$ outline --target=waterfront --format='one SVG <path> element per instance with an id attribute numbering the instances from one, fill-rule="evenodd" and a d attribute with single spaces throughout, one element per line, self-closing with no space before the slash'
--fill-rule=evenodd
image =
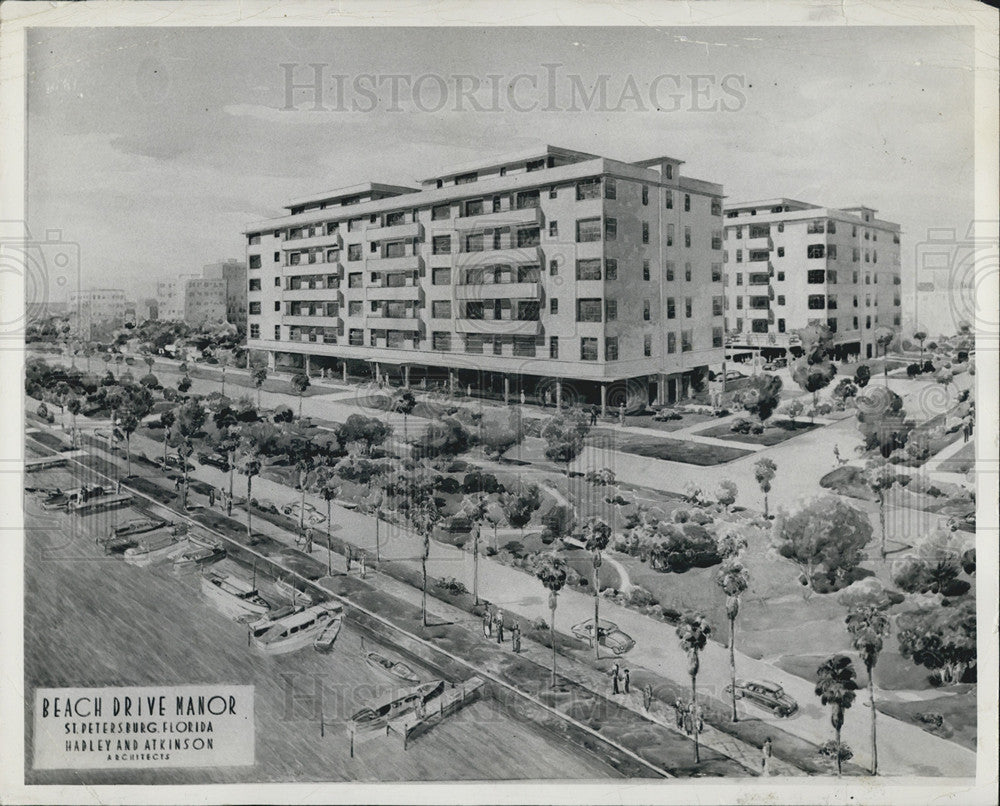
<path id="1" fill-rule="evenodd" d="M 363 660 L 364 651 L 377 648 L 346 625 L 331 654 L 319 654 L 310 649 L 283 656 L 262 656 L 247 646 L 246 628 L 218 612 L 201 593 L 197 573 L 175 573 L 170 563 L 140 569 L 104 555 L 93 540 L 106 534 L 111 524 L 136 516 L 127 510 L 81 516 L 41 511 L 31 496 L 26 499 L 25 593 L 26 777 L 27 783 L 154 783 L 175 784 L 291 781 L 582 778 L 616 776 L 611 767 L 503 714 L 489 700 L 474 703 L 417 738 L 405 752 L 395 738 L 372 740 L 358 747 L 352 759 L 346 720 L 365 702 L 398 686 L 378 677 Z M 255 689 L 256 764 L 251 767 L 142 771 L 106 770 L 89 772 L 31 771 L 30 705 L 35 687 L 200 684 L 254 685 Z M 29 484 L 67 488 L 88 480 L 61 468 L 32 474 Z M 320 718 L 326 722 L 325 736 L 320 737 Z M 420 669 L 422 680 L 434 675 Z"/>

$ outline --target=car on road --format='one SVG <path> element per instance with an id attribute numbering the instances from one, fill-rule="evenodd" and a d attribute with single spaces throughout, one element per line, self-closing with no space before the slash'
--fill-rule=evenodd
<path id="1" fill-rule="evenodd" d="M 778 358 L 764 364 L 763 368 L 767 371 L 775 371 L 784 368 L 788 366 L 788 362 L 786 358 Z"/>
<path id="2" fill-rule="evenodd" d="M 737 370 L 729 370 L 725 373 L 724 377 L 727 381 L 740 379 L 748 376 L 741 372 Z"/>
<path id="3" fill-rule="evenodd" d="M 599 645 L 611 650 L 616 655 L 623 655 L 635 646 L 635 640 L 620 630 L 618 626 L 612 622 L 601 619 L 599 623 L 598 634 Z M 572 634 L 593 646 L 594 620 L 592 619 L 576 625 L 571 628 Z"/>
<path id="4" fill-rule="evenodd" d="M 217 453 L 207 453 L 203 452 L 198 454 L 198 460 L 200 464 L 212 466 L 225 472 L 228 472 L 230 468 L 227 458 Z"/>
<path id="5" fill-rule="evenodd" d="M 786 694 L 780 685 L 769 681 L 745 681 L 737 679 L 735 690 L 737 699 L 745 699 L 758 706 L 772 712 L 779 717 L 789 717 L 799 709 L 796 701 Z M 725 692 L 730 694 L 734 691 L 731 684 L 726 686 Z"/>
<path id="6" fill-rule="evenodd" d="M 180 470 L 184 469 L 182 462 L 179 456 L 174 453 L 169 453 L 166 458 L 166 466 L 173 469 Z M 189 462 L 186 462 L 186 468 L 189 472 L 194 470 L 195 466 Z"/>
<path id="7" fill-rule="evenodd" d="M 308 525 L 315 525 L 325 522 L 326 516 L 317 511 L 313 505 L 307 502 L 305 506 L 303 521 Z M 300 506 L 298 501 L 281 507 L 281 513 L 296 520 L 299 518 Z"/>

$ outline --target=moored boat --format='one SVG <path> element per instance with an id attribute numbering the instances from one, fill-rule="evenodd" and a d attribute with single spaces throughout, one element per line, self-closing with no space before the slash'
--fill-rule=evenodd
<path id="1" fill-rule="evenodd" d="M 341 615 L 343 609 L 339 604 L 325 603 L 307 608 L 300 612 L 275 620 L 274 624 L 258 636 L 251 635 L 251 642 L 259 651 L 269 654 L 282 654 L 298 650 L 310 644 L 333 620 Z"/>
<path id="2" fill-rule="evenodd" d="M 168 554 L 174 549 L 179 539 L 168 530 L 140 534 L 136 539 L 136 544 L 124 550 L 124 559 L 128 562 L 135 565 L 147 565 L 160 559 L 166 559 Z"/>
<path id="3" fill-rule="evenodd" d="M 259 637 L 272 627 L 276 621 L 304 611 L 306 606 L 301 604 L 283 606 L 269 611 L 260 618 L 248 624 L 248 629 L 252 637 Z"/>
<path id="4" fill-rule="evenodd" d="M 313 642 L 313 646 L 316 651 L 323 652 L 328 652 L 332 650 L 341 628 L 343 620 L 341 616 L 336 616 L 315 638 Z"/>
<path id="5" fill-rule="evenodd" d="M 400 661 L 394 661 L 387 657 L 376 652 L 368 652 L 365 658 L 366 662 L 378 671 L 385 673 L 399 680 L 415 685 L 419 683 L 419 678 L 415 672 L 406 664 Z"/>
<path id="6" fill-rule="evenodd" d="M 444 680 L 434 680 L 423 684 L 395 691 L 378 699 L 367 705 L 352 715 L 351 719 L 354 729 L 361 731 L 371 731 L 383 728 L 391 721 L 422 708 L 428 701 L 442 694 L 445 687 Z"/>
<path id="7" fill-rule="evenodd" d="M 253 585 L 246 580 L 233 575 L 212 571 L 202 575 L 201 584 L 202 590 L 228 614 L 235 618 L 251 615 L 261 616 L 270 610 L 270 605 L 259 593 Z"/>
<path id="8" fill-rule="evenodd" d="M 315 599 L 313 595 L 296 587 L 295 584 L 285 579 L 279 579 L 274 582 L 274 587 L 279 593 L 295 602 L 304 604 L 308 606 L 315 603 Z"/>
<path id="9" fill-rule="evenodd" d="M 219 544 L 205 546 L 194 544 L 173 555 L 173 564 L 175 569 L 179 570 L 196 566 L 208 565 L 222 559 L 226 556 L 226 550 Z"/>

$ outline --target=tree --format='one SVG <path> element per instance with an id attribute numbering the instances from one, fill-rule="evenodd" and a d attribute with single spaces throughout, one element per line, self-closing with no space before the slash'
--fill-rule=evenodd
<path id="1" fill-rule="evenodd" d="M 777 465 L 770 457 L 763 457 L 754 463 L 754 472 L 755 478 L 764 496 L 764 514 L 765 518 L 769 518 L 769 509 L 768 494 L 771 489 L 771 484 L 776 474 Z"/>
<path id="2" fill-rule="evenodd" d="M 892 582 L 901 589 L 909 593 L 922 594 L 930 593 L 953 597 L 963 595 L 971 586 L 959 577 L 968 564 L 967 555 L 974 538 L 963 533 L 940 529 L 918 544 L 915 554 L 893 567 Z M 973 563 L 971 570 L 975 571 Z"/>
<path id="3" fill-rule="evenodd" d="M 886 517 L 886 494 L 893 487 L 897 480 L 897 476 L 894 466 L 884 459 L 870 460 L 865 469 L 865 481 L 869 488 L 875 496 L 878 503 L 881 538 L 881 557 L 884 561 L 886 557 L 886 540 L 887 536 Z"/>
<path id="4" fill-rule="evenodd" d="M 290 380 L 291 385 L 299 397 L 299 410 L 298 415 L 301 419 L 302 413 L 302 404 L 305 393 L 311 384 L 308 374 L 303 373 L 297 373 Z"/>
<path id="5" fill-rule="evenodd" d="M 793 380 L 806 392 L 811 393 L 813 397 L 813 407 L 810 411 L 811 422 L 814 422 L 815 410 L 818 404 L 818 392 L 828 386 L 836 374 L 836 368 L 832 361 L 823 361 L 816 363 L 811 363 L 804 358 L 795 362 L 792 371 Z"/>
<path id="6" fill-rule="evenodd" d="M 131 463 L 130 438 L 141 422 L 136 410 L 128 402 L 120 413 L 118 427 L 124 436 L 126 448 L 126 453 L 127 467 L 126 476 L 131 478 Z"/>
<path id="7" fill-rule="evenodd" d="M 831 397 L 836 400 L 846 404 L 847 400 L 856 397 L 858 390 L 857 385 L 848 378 L 841 378 L 831 393 Z"/>
<path id="8" fill-rule="evenodd" d="M 504 509 L 507 520 L 511 527 L 520 529 L 523 536 L 523 529 L 530 521 L 533 513 L 540 508 L 541 500 L 541 492 L 536 484 L 528 484 L 520 487 L 515 494 L 504 497 Z"/>
<path id="9" fill-rule="evenodd" d="M 76 395 L 71 395 L 67 401 L 66 406 L 72 417 L 72 423 L 71 444 L 75 447 L 77 443 L 77 418 L 82 409 L 82 401 L 80 397 Z"/>
<path id="10" fill-rule="evenodd" d="M 383 444 L 391 433 L 391 427 L 378 419 L 359 414 L 352 414 L 347 419 L 337 430 L 337 439 L 343 446 L 356 442 L 363 444 L 366 455 L 370 456 L 374 447 Z"/>
<path id="11" fill-rule="evenodd" d="M 189 478 L 188 459 L 193 453 L 195 438 L 200 435 L 207 415 L 200 402 L 190 399 L 176 409 L 175 435 L 177 442 L 177 452 L 181 462 L 183 476 L 182 507 L 187 508 Z"/>
<path id="12" fill-rule="evenodd" d="M 862 605 L 852 609 L 846 619 L 846 627 L 852 638 L 852 646 L 858 653 L 867 673 L 868 679 L 869 703 L 871 714 L 871 735 L 872 755 L 871 774 L 876 776 L 878 767 L 877 752 L 876 713 L 874 694 L 874 684 L 873 673 L 883 646 L 883 639 L 889 634 L 890 622 L 884 611 L 873 605 Z"/>
<path id="13" fill-rule="evenodd" d="M 473 587 L 474 603 L 479 605 L 478 588 L 478 566 L 480 535 L 482 525 L 486 519 L 487 511 L 487 496 L 480 492 L 465 496 L 462 503 L 462 511 L 469 519 L 473 526 L 473 550 L 474 570 Z"/>
<path id="14" fill-rule="evenodd" d="M 431 421 L 420 438 L 415 442 L 414 451 L 417 456 L 424 457 L 455 456 L 467 450 L 471 445 L 471 437 L 468 431 L 456 417 L 444 417 Z"/>
<path id="15" fill-rule="evenodd" d="M 821 664 L 817 671 L 816 695 L 820 697 L 822 704 L 831 706 L 831 723 L 835 731 L 837 771 L 839 776 L 842 772 L 841 732 L 846 711 L 853 704 L 857 691 L 856 673 L 850 658 L 844 655 L 838 655 L 829 658 Z"/>
<path id="16" fill-rule="evenodd" d="M 503 461 L 503 455 L 509 450 L 523 440 L 524 436 L 523 422 L 520 409 L 516 408 L 489 410 L 484 411 L 479 426 L 478 439 L 485 454 L 496 461 Z"/>
<path id="17" fill-rule="evenodd" d="M 887 388 L 873 389 L 857 398 L 857 424 L 862 437 L 864 451 L 872 451 L 878 449 L 882 457 L 889 458 L 894 451 L 904 448 L 915 423 L 907 419 L 902 398 Z"/>
<path id="18" fill-rule="evenodd" d="M 856 368 L 854 376 L 854 381 L 857 386 L 862 389 L 868 385 L 871 377 L 871 371 L 869 366 L 865 364 L 861 364 Z"/>
<path id="19" fill-rule="evenodd" d="M 319 492 L 326 502 L 328 567 L 328 572 L 332 572 L 332 566 L 330 559 L 333 526 L 332 521 L 332 503 L 340 493 L 341 489 L 335 469 L 329 465 L 324 465 L 319 481 Z"/>
<path id="20" fill-rule="evenodd" d="M 597 517 L 591 517 L 584 523 L 583 532 L 585 547 L 592 555 L 593 578 L 594 616 L 593 645 L 596 659 L 600 658 L 599 603 L 600 599 L 599 572 L 602 562 L 602 552 L 608 547 L 612 534 L 612 529 L 605 521 Z"/>
<path id="21" fill-rule="evenodd" d="M 824 496 L 811 501 L 790 517 L 782 512 L 773 527 L 772 541 L 779 554 L 799 566 L 802 572 L 800 580 L 810 591 L 815 591 L 814 583 L 821 577 L 829 584 L 842 582 L 848 573 L 859 565 L 863 558 L 863 549 L 872 537 L 872 527 L 866 514 L 834 496 Z"/>
<path id="22" fill-rule="evenodd" d="M 426 494 L 409 510 L 408 515 L 410 522 L 423 539 L 423 549 L 421 557 L 422 577 L 422 603 L 421 608 L 423 625 L 428 627 L 427 616 L 427 563 L 429 556 L 431 534 L 434 528 L 441 518 L 441 513 L 433 494 Z"/>
<path id="23" fill-rule="evenodd" d="M 176 421 L 176 415 L 173 410 L 167 409 L 160 413 L 159 420 L 164 429 L 164 437 L 163 460 L 162 465 L 164 472 L 167 467 L 167 460 L 168 446 L 171 440 L 173 426 Z"/>
<path id="24" fill-rule="evenodd" d="M 251 371 L 251 376 L 256 390 L 257 408 L 261 408 L 261 389 L 268 376 L 268 370 L 266 365 L 255 365 Z"/>
<path id="25" fill-rule="evenodd" d="M 300 491 L 300 503 L 298 523 L 300 534 L 304 534 L 305 496 L 309 474 L 315 468 L 320 454 L 321 446 L 313 429 L 304 427 L 299 423 L 289 425 L 283 434 L 282 443 L 288 456 L 298 473 L 298 487 Z"/>
<path id="26" fill-rule="evenodd" d="M 569 465 L 582 451 L 586 436 L 590 429 L 589 422 L 582 411 L 576 410 L 556 413 L 544 423 L 540 436 L 546 441 L 545 456 L 551 462 L 564 465 L 567 478 L 569 477 Z"/>
<path id="27" fill-rule="evenodd" d="M 737 392 L 734 399 L 740 405 L 748 412 L 757 416 L 762 424 L 769 419 L 780 402 L 781 392 L 783 384 L 780 376 L 771 374 L 760 374 L 750 378 L 745 387 Z"/>
<path id="28" fill-rule="evenodd" d="M 797 418 L 804 412 L 805 408 L 801 400 L 797 399 L 793 399 L 783 408 L 783 412 L 787 414 L 791 423 L 794 424 Z"/>
<path id="29" fill-rule="evenodd" d="M 551 684 L 554 689 L 556 682 L 556 658 L 555 619 L 558 594 L 567 582 L 567 567 L 564 559 L 552 552 L 541 555 L 536 571 L 536 576 L 549 592 L 548 603 L 550 611 L 550 639 L 552 654 Z"/>
<path id="30" fill-rule="evenodd" d="M 688 658 L 688 672 L 691 679 L 692 708 L 693 716 L 697 717 L 698 708 L 697 701 L 697 679 L 700 663 L 700 653 L 705 647 L 712 628 L 703 615 L 699 613 L 687 613 L 681 619 L 676 628 L 676 633 L 682 648 L 686 653 Z M 694 755 L 696 764 L 700 761 L 698 732 L 698 718 L 693 718 Z"/>
<path id="31" fill-rule="evenodd" d="M 405 444 L 408 440 L 407 429 L 407 423 L 408 417 L 413 411 L 417 405 L 417 401 L 413 392 L 408 388 L 402 388 L 395 393 L 390 405 L 391 410 L 395 411 L 403 415 L 403 440 Z"/>
<path id="32" fill-rule="evenodd" d="M 247 481 L 246 492 L 246 525 L 248 542 L 251 546 L 255 543 L 252 531 L 252 478 L 260 473 L 262 465 L 260 448 L 254 434 L 246 434 L 241 438 L 237 456 L 237 465 L 241 474 L 246 476 Z"/>
<path id="33" fill-rule="evenodd" d="M 930 608 L 902 614 L 897 621 L 897 638 L 901 655 L 912 659 L 914 663 L 932 670 L 931 682 L 937 685 L 964 682 L 975 682 L 977 677 L 976 608 L 973 597 L 964 597 L 947 606 L 936 605 Z"/>
<path id="34" fill-rule="evenodd" d="M 213 416 L 213 422 L 219 430 L 219 436 L 216 444 L 219 451 L 226 455 L 229 468 L 229 485 L 227 504 L 227 515 L 231 515 L 236 457 L 236 453 L 239 447 L 241 435 L 240 422 L 234 410 L 227 405 L 223 405 Z"/>
<path id="35" fill-rule="evenodd" d="M 874 334 L 874 339 L 877 346 L 882 348 L 883 358 L 884 386 L 888 386 L 888 368 L 887 354 L 890 346 L 896 337 L 896 332 L 891 328 L 886 326 L 882 326 L 875 329 Z"/>
<path id="36" fill-rule="evenodd" d="M 720 482 L 716 492 L 716 501 L 727 511 L 735 503 L 738 493 L 737 485 L 732 481 L 728 479 L 724 479 Z"/>
<path id="37" fill-rule="evenodd" d="M 180 394 L 183 395 L 188 392 L 192 385 L 192 381 L 190 377 L 186 375 L 184 375 L 177 384 L 177 389 Z"/>
<path id="38" fill-rule="evenodd" d="M 718 585 L 726 595 L 726 613 L 729 620 L 730 632 L 729 644 L 730 656 L 732 696 L 732 722 L 738 721 L 736 702 L 735 630 L 735 624 L 739 611 L 741 602 L 740 597 L 749 587 L 749 572 L 736 557 L 727 557 L 717 572 L 715 578 Z"/>
<path id="39" fill-rule="evenodd" d="M 927 332 L 923 330 L 918 330 L 914 332 L 913 337 L 919 343 L 920 349 L 920 362 L 922 366 L 924 362 L 924 343 L 928 336 Z"/>

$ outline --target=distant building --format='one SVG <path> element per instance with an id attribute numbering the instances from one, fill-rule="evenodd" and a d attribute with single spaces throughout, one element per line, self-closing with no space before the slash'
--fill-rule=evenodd
<path id="1" fill-rule="evenodd" d="M 221 279 L 206 279 L 193 274 L 183 274 L 158 282 L 156 306 L 159 320 L 166 321 L 181 321 L 193 325 L 226 322 L 226 281 Z"/>
<path id="2" fill-rule="evenodd" d="M 836 357 L 859 355 L 867 359 L 875 355 L 874 331 L 882 325 L 899 329 L 901 321 L 900 225 L 876 218 L 876 210 L 863 206 L 835 209 L 783 198 L 725 205 L 725 316 L 728 352 L 737 357 L 741 351 L 758 351 L 766 357 L 802 352 L 796 331 L 815 323 L 827 325 L 832 332 Z"/>
<path id="3" fill-rule="evenodd" d="M 246 262 L 231 258 L 227 260 L 205 265 L 203 277 L 207 279 L 224 280 L 226 284 L 226 319 L 231 323 L 239 325 L 245 325 L 247 312 L 247 269 Z"/>
<path id="4" fill-rule="evenodd" d="M 121 289 L 92 289 L 91 290 L 71 292 L 69 306 L 70 325 L 73 331 L 82 338 L 90 340 L 108 339 L 114 330 L 123 326 L 126 315 L 126 293 Z"/>
<path id="5" fill-rule="evenodd" d="M 140 322 L 158 319 L 158 309 L 157 300 L 153 298 L 146 298 L 137 304 L 137 317 Z"/>

